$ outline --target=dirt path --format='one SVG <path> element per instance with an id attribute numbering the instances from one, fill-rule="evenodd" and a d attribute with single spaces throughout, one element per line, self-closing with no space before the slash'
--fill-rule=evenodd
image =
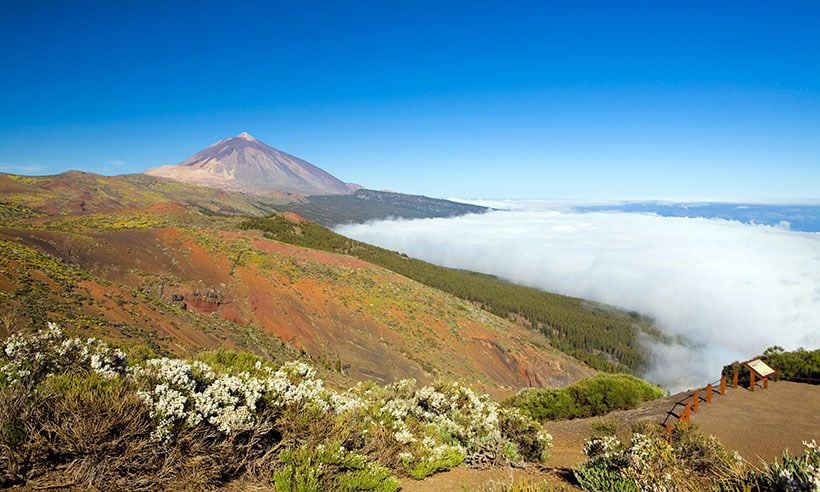
<path id="1" fill-rule="evenodd" d="M 769 389 L 752 392 L 744 389 L 728 389 L 726 395 L 715 395 L 711 406 L 702 401 L 698 412 L 692 414 L 692 421 L 705 433 L 716 436 L 727 448 L 736 450 L 753 465 L 759 464 L 761 459 L 769 463 L 780 457 L 783 450 L 788 448 L 794 455 L 803 451 L 802 441 L 814 439 L 820 442 L 820 386 L 786 382 L 769 383 Z M 682 393 L 647 403 L 634 410 L 614 412 L 603 417 L 546 423 L 545 427 L 554 437 L 554 448 L 544 469 L 529 468 L 524 470 L 508 468 L 494 468 L 487 470 L 473 470 L 461 467 L 428 478 L 422 481 L 402 480 L 402 491 L 416 492 L 432 490 L 438 492 L 473 490 L 501 491 L 514 482 L 546 483 L 570 490 L 578 490 L 570 484 L 571 469 L 583 463 L 583 445 L 593 432 L 594 423 L 604 420 L 618 421 L 619 433 L 626 435 L 632 424 L 641 421 L 660 423 L 677 402 L 685 398 L 686 394 Z"/>

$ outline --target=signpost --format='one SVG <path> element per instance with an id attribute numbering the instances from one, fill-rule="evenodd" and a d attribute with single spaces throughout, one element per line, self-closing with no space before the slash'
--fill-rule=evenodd
<path id="1" fill-rule="evenodd" d="M 769 376 L 776 374 L 776 370 L 771 367 L 763 361 L 759 359 L 753 359 L 743 364 L 750 370 L 750 374 L 749 391 L 755 391 L 755 382 L 757 376 L 762 382 L 764 389 L 768 389 L 768 382 Z"/>

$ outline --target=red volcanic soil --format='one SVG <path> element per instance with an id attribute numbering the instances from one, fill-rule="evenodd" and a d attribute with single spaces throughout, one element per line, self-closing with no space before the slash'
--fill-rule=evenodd
<path id="1" fill-rule="evenodd" d="M 293 223 L 304 223 L 309 221 L 297 213 L 292 211 L 286 211 L 281 214 L 282 217 Z"/>
<path id="2" fill-rule="evenodd" d="M 355 258 L 293 246 L 265 239 L 256 231 L 185 230 L 176 228 L 108 230 L 68 234 L 56 231 L 0 229 L 0 238 L 20 242 L 76 265 L 110 283 L 113 287 L 90 284 L 82 286 L 100 307 L 97 314 L 115 323 L 135 324 L 146 323 L 168 344 L 191 347 L 233 346 L 233 335 L 197 331 L 195 317 L 184 322 L 148 306 L 128 305 L 128 311 L 110 302 L 110 288 L 153 292 L 169 304 L 211 321 L 213 316 L 244 326 L 255 326 L 318 359 L 337 366 L 356 379 L 369 379 L 384 383 L 410 377 L 426 381 L 442 376 L 464 381 L 501 396 L 521 387 L 562 385 L 592 373 L 588 368 L 550 347 L 543 335 L 503 320 L 451 296 Z M 167 213 L 176 206 L 160 206 Z"/>

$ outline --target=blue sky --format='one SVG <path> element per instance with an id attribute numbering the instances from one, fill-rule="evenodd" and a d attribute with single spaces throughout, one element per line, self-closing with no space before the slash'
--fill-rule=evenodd
<path id="1" fill-rule="evenodd" d="M 6 2 L 0 24 L 0 171 L 45 174 L 74 168 L 114 175 L 180 161 L 216 140 L 246 130 L 269 144 L 306 159 L 345 180 L 377 188 L 440 196 L 561 199 L 664 198 L 747 200 L 817 199 L 820 194 L 820 2 L 775 2 L 431 2 L 289 2 L 285 3 L 143 2 Z"/>

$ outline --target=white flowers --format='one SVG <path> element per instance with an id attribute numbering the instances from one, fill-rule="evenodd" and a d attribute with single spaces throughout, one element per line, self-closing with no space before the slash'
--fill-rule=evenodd
<path id="1" fill-rule="evenodd" d="M 481 447 L 484 443 L 501 439 L 498 416 L 499 405 L 485 396 L 479 397 L 471 389 L 455 383 L 450 385 L 426 386 L 415 390 L 415 380 L 404 380 L 386 387 L 390 396 L 383 398 L 379 411 L 384 422 L 394 430 L 394 439 L 401 444 L 408 444 L 416 441 L 419 436 L 414 436 L 407 426 L 408 419 L 425 426 L 431 425 L 462 443 L 467 448 L 474 451 Z"/>
<path id="2" fill-rule="evenodd" d="M 416 441 L 416 439 L 412 432 L 405 428 L 403 428 L 394 433 L 394 439 L 400 444 L 408 444 Z"/>
<path id="3" fill-rule="evenodd" d="M 246 372 L 235 374 L 219 374 L 206 364 L 199 361 L 190 363 L 177 359 L 162 358 L 147 361 L 144 368 L 133 371 L 133 376 L 146 385 L 153 386 L 154 390 L 141 392 L 141 396 L 151 408 L 151 413 L 156 425 L 155 438 L 162 440 L 169 439 L 175 426 L 194 426 L 204 422 L 215 427 L 225 435 L 248 430 L 257 425 L 262 405 L 276 410 L 293 405 L 306 405 L 323 411 L 346 412 L 361 406 L 361 401 L 351 395 L 333 392 L 325 388 L 322 380 L 314 379 L 315 370 L 302 362 L 289 362 L 274 371 L 258 362 L 253 367 L 263 372 L 266 376 L 256 377 Z"/>
<path id="4" fill-rule="evenodd" d="M 338 415 L 356 425 L 361 438 L 365 440 L 385 429 L 392 434 L 403 464 L 423 471 L 456 464 L 470 453 L 517 445 L 501 434 L 500 414 L 508 421 L 525 418 L 514 409 L 502 409 L 486 395 L 478 395 L 469 388 L 456 383 L 432 385 L 418 388 L 414 380 L 405 380 L 383 387 L 370 383 L 361 383 L 345 392 L 327 389 L 312 367 L 302 362 L 287 362 L 277 369 L 257 359 L 245 365 L 236 366 L 160 357 L 127 369 L 125 354 L 95 339 L 66 338 L 56 325 L 49 324 L 48 329 L 27 337 L 16 335 L 4 342 L 0 365 L 0 377 L 7 382 L 22 380 L 38 382 L 49 375 L 82 369 L 109 378 L 121 377 L 129 380 L 148 409 L 154 424 L 151 435 L 158 441 L 172 441 L 181 430 L 202 425 L 210 426 L 226 436 L 251 430 L 263 422 L 275 422 L 283 413 L 308 409 Z M 551 445 L 551 436 L 534 428 L 539 448 L 545 450 Z"/>
<path id="5" fill-rule="evenodd" d="M 48 322 L 47 328 L 31 335 L 13 334 L 3 344 L 3 353 L 6 359 L 0 370 L 0 377 L 10 382 L 27 380 L 34 382 L 51 374 L 62 373 L 75 368 L 87 368 L 107 378 L 113 378 L 125 371 L 126 363 L 125 354 L 118 349 L 111 349 L 103 342 L 94 338 L 67 338 L 57 324 Z"/>
<path id="6" fill-rule="evenodd" d="M 793 456 L 788 453 L 784 453 L 781 461 L 774 463 L 762 471 L 758 481 L 773 490 L 820 491 L 820 451 L 815 440 L 803 442 L 805 449 L 801 455 Z"/>

